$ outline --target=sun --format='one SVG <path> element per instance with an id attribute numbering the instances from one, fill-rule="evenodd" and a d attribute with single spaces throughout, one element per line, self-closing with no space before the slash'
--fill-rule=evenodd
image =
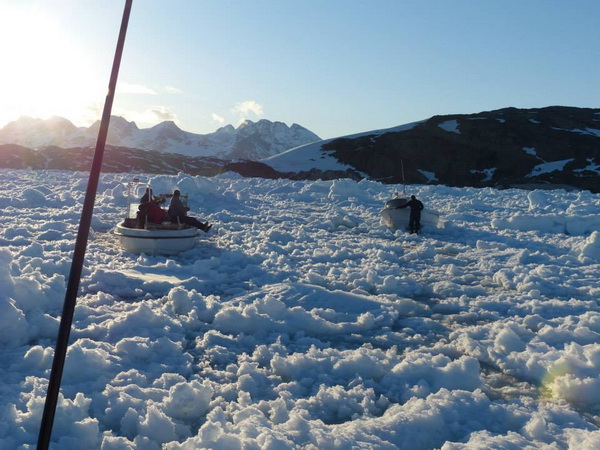
<path id="1" fill-rule="evenodd" d="M 98 81 L 98 77 L 87 63 L 89 59 L 82 48 L 68 37 L 67 33 L 54 18 L 39 9 L 0 5 L 0 41 L 3 51 L 3 68 L 0 72 L 0 127 L 12 120 L 24 115 L 39 118 L 47 118 L 53 116 L 63 116 L 74 122 L 90 122 L 89 114 L 96 108 L 95 104 L 104 99 Z"/>

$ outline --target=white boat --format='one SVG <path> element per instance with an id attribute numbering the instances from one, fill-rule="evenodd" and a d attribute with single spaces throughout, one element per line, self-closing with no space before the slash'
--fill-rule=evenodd
<path id="1" fill-rule="evenodd" d="M 125 220 L 116 226 L 114 232 L 118 239 L 122 248 L 133 253 L 145 253 L 155 255 L 159 254 L 166 255 L 173 255 L 190 249 L 194 247 L 196 239 L 199 234 L 198 229 L 184 225 L 179 229 L 177 224 L 171 224 L 173 228 L 168 227 L 166 223 L 151 227 L 139 228 L 132 226 L 131 222 Z"/>
<path id="2" fill-rule="evenodd" d="M 402 229 L 408 229 L 410 214 L 410 207 L 400 208 L 408 202 L 408 200 L 404 198 L 394 198 L 394 199 L 387 201 L 384 208 L 380 213 L 382 222 L 387 226 L 393 230 Z M 421 211 L 421 218 L 420 220 L 421 228 L 431 229 L 432 228 L 444 228 L 444 222 L 440 217 L 439 212 L 426 208 Z"/>
<path id="3" fill-rule="evenodd" d="M 114 233 L 117 237 L 122 248 L 127 251 L 138 254 L 143 253 L 155 255 L 173 255 L 193 248 L 199 233 L 198 229 L 185 224 L 176 224 L 166 221 L 159 224 L 151 223 L 144 219 L 142 224 L 138 214 L 138 203 L 131 200 L 140 186 L 138 180 L 134 180 L 129 186 L 126 216 L 114 229 Z M 158 198 L 166 198 L 171 194 L 161 194 Z M 183 200 L 187 201 L 187 196 L 182 196 Z"/>

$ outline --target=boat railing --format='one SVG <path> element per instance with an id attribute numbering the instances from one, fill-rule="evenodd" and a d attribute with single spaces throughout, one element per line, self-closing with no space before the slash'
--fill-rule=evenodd
<path id="1" fill-rule="evenodd" d="M 128 217 L 124 219 L 123 226 L 125 226 L 127 228 L 139 228 L 139 226 L 137 218 L 130 218 Z"/>
<path id="2" fill-rule="evenodd" d="M 149 189 L 151 199 L 160 199 L 160 204 L 173 197 L 173 193 L 154 195 L 152 188 L 149 184 L 140 182 L 137 178 L 128 183 L 126 212 L 123 224 L 127 228 L 150 229 L 185 229 L 190 227 L 190 226 L 177 220 L 177 224 L 166 220 L 160 224 L 156 224 L 148 221 L 147 215 L 143 216 L 142 223 L 140 223 L 140 205 L 139 198 L 141 198 L 141 190 L 145 191 Z M 189 194 L 181 194 L 180 196 L 183 206 L 189 208 Z"/>

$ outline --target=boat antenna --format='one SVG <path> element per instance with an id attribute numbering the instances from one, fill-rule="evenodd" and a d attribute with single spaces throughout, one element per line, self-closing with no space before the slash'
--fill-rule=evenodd
<path id="1" fill-rule="evenodd" d="M 95 199 L 108 130 L 118 75 L 131 8 L 133 0 L 126 0 L 107 93 L 104 108 L 89 176 L 86 194 L 83 205 L 65 297 L 50 376 L 37 445 L 37 450 L 47 450 L 49 446 L 66 355 L 74 311 L 89 233 Z"/>
<path id="2" fill-rule="evenodd" d="M 405 179 L 404 168 L 403 159 L 401 159 L 401 169 L 402 173 L 403 189 L 403 194 L 406 195 L 406 186 Z"/>

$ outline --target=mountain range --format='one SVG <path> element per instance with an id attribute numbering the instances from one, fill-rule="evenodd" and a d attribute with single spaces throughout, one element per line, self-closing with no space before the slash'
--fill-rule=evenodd
<path id="1" fill-rule="evenodd" d="M 146 129 L 140 129 L 135 123 L 112 115 L 106 144 L 121 147 L 127 147 L 166 153 L 175 153 L 193 157 L 215 157 L 231 160 L 256 160 L 268 157 L 297 146 L 321 140 L 318 136 L 300 125 L 294 124 L 290 127 L 281 122 L 272 122 L 264 119 L 257 122 L 246 120 L 236 128 L 231 125 L 223 126 L 213 133 L 203 135 L 182 131 L 173 121 L 166 121 Z M 33 149 L 39 149 L 49 146 L 65 148 L 95 146 L 100 122 L 96 122 L 89 127 L 77 127 L 66 118 L 56 117 L 45 120 L 26 117 L 22 117 L 0 129 L 0 144 L 14 144 Z"/>
<path id="2" fill-rule="evenodd" d="M 196 175 L 212 176 L 229 170 L 243 175 L 270 178 L 317 179 L 351 178 L 358 180 L 366 178 L 386 183 L 427 184 L 443 184 L 448 186 L 549 188 L 558 187 L 582 189 L 600 193 L 600 109 L 553 106 L 544 108 L 528 109 L 507 108 L 471 114 L 435 116 L 425 120 L 388 129 L 369 131 L 353 135 L 305 144 L 260 160 L 233 157 L 238 153 L 230 150 L 211 156 L 185 156 L 163 150 L 167 139 L 154 144 L 156 148 L 107 145 L 103 171 L 174 174 L 181 171 Z M 0 167 L 43 169 L 88 170 L 94 148 L 88 145 L 66 148 L 55 146 L 37 147 L 37 151 L 24 145 L 0 145 Z M 128 125 L 127 129 L 112 135 L 127 136 L 126 130 L 133 128 L 130 122 L 116 121 Z M 28 138 L 42 143 L 43 133 Z M 246 126 L 270 126 L 268 120 Z M 169 129 L 168 125 L 158 126 L 157 130 Z"/>

